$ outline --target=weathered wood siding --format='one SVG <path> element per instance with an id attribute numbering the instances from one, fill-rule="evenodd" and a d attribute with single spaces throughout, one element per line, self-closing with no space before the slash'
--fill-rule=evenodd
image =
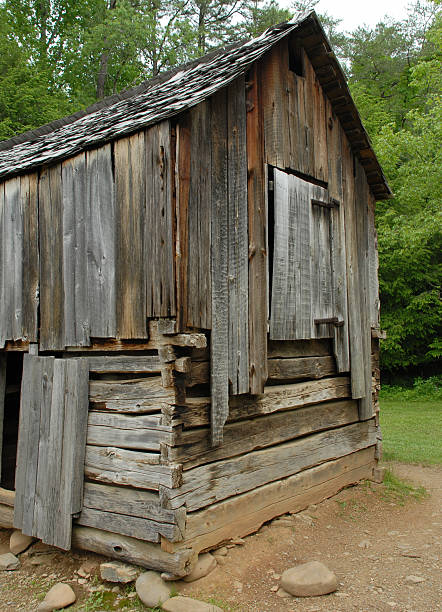
<path id="1" fill-rule="evenodd" d="M 40 349 L 45 351 L 88 346 L 93 338 L 147 338 L 146 317 L 175 315 L 174 226 L 172 199 L 171 139 L 169 122 L 164 122 L 100 148 L 85 152 L 33 174 L 8 180 L 0 185 L 0 233 L 2 237 L 0 251 L 0 348 L 8 341 L 37 342 L 37 325 L 39 305 L 39 333 Z"/>
<path id="2" fill-rule="evenodd" d="M 299 51 L 298 73 L 302 68 L 302 76 L 290 69 L 295 40 L 280 42 L 261 62 L 261 77 L 268 86 L 263 88 L 262 99 L 264 122 L 264 160 L 275 169 L 275 227 L 270 327 L 270 337 L 282 339 L 329 336 L 334 338 L 334 351 L 339 372 L 351 371 L 352 395 L 360 400 L 360 415 L 363 420 L 372 416 L 371 375 L 369 360 L 370 328 L 379 326 L 376 239 L 374 224 L 374 202 L 362 164 L 352 151 L 344 129 L 345 116 L 336 117 L 332 105 L 336 106 L 334 91 L 327 87 L 327 94 L 320 85 L 310 58 L 302 47 Z M 329 202 L 340 202 L 335 208 L 305 207 L 306 220 L 301 219 L 298 210 L 298 201 L 306 189 L 309 197 Z M 339 326 L 312 325 L 314 319 L 335 317 L 344 324 Z"/>
<path id="3" fill-rule="evenodd" d="M 246 97 L 245 81 L 242 76 L 231 85 L 179 118 L 177 125 L 177 164 L 176 183 L 177 253 L 178 323 L 181 329 L 194 328 L 211 329 L 213 438 L 215 443 L 219 443 L 223 425 L 227 417 L 229 388 L 232 395 L 249 392 L 249 269 L 247 188 L 248 184 L 247 166 Z"/>
<path id="4" fill-rule="evenodd" d="M 13 178 L 0 184 L 0 347 L 4 346 L 6 341 L 23 340 L 35 342 L 37 338 L 37 311 L 39 286 L 38 271 L 37 175 L 31 174 L 26 176 Z"/>
<path id="5" fill-rule="evenodd" d="M 83 474 L 88 405 L 88 371 L 86 362 L 76 359 L 66 360 L 26 355 L 24 359 L 20 416 L 20 434 L 18 446 L 14 525 L 26 534 L 38 537 L 46 543 L 69 550 L 71 542 L 72 515 L 79 512 L 82 506 Z"/>

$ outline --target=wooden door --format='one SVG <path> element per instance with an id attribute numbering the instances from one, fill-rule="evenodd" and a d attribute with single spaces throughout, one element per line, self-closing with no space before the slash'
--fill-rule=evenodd
<path id="1" fill-rule="evenodd" d="M 274 232 L 272 286 L 270 322 L 270 340 L 294 340 L 333 337 L 338 370 L 342 372 L 349 371 L 349 358 L 345 245 L 344 227 L 340 203 L 330 198 L 326 189 L 275 168 L 273 173 L 274 185 Z"/>
<path id="2" fill-rule="evenodd" d="M 88 409 L 88 367 L 85 360 L 24 355 L 16 477 L 16 491 L 14 515 L 14 525 L 28 535 L 34 536 L 46 543 L 67 550 L 71 544 L 72 515 L 81 512 Z"/>

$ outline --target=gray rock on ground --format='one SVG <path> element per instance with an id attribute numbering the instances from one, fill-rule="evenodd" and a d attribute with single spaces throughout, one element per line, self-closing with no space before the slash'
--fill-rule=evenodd
<path id="1" fill-rule="evenodd" d="M 63 583 L 58 583 L 50 589 L 43 600 L 37 608 L 37 612 L 52 612 L 52 611 L 64 608 L 72 604 L 76 601 L 76 596 L 70 585 Z"/>
<path id="2" fill-rule="evenodd" d="M 317 561 L 312 561 L 286 570 L 282 575 L 281 582 L 281 586 L 284 590 L 292 595 L 302 597 L 318 596 L 327 594 L 336 591 L 338 586 L 338 581 L 336 575 L 332 572 L 323 564 Z"/>
<path id="3" fill-rule="evenodd" d="M 142 573 L 137 579 L 135 585 L 138 596 L 144 605 L 148 607 L 155 607 L 162 604 L 166 601 L 170 599 L 172 592 L 172 584 L 162 580 L 159 573 L 152 571 Z"/>
<path id="4" fill-rule="evenodd" d="M 139 573 L 136 567 L 117 561 L 101 563 L 100 568 L 100 575 L 103 580 L 115 583 L 129 583 L 135 581 Z"/>
<path id="5" fill-rule="evenodd" d="M 23 552 L 29 548 L 36 540 L 34 537 L 23 534 L 20 530 L 15 530 L 11 535 L 9 544 L 10 552 L 15 555 L 19 554 Z"/>
<path id="6" fill-rule="evenodd" d="M 0 571 L 10 571 L 18 569 L 20 566 L 20 562 L 18 558 L 14 554 L 10 553 L 11 552 L 0 555 Z"/>
<path id="7" fill-rule="evenodd" d="M 203 602 L 188 597 L 178 596 L 170 599 L 163 603 L 162 608 L 165 612 L 222 612 L 221 608 L 217 606 Z"/>
<path id="8" fill-rule="evenodd" d="M 216 568 L 217 564 L 216 558 L 212 554 L 208 553 L 203 554 L 199 555 L 198 559 L 191 573 L 182 579 L 186 582 L 192 582 L 197 580 L 206 576 Z"/>

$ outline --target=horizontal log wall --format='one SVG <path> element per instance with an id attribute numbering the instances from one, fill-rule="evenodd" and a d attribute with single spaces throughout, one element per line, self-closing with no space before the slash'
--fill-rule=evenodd
<path id="1" fill-rule="evenodd" d="M 338 375 L 330 339 L 292 342 L 269 342 L 267 363 L 269 379 L 262 396 L 230 397 L 228 421 L 224 429 L 223 445 L 215 448 L 210 445 L 210 397 L 206 395 L 208 379 L 204 350 L 187 360 L 180 360 L 174 364 L 186 372 L 187 382 L 185 404 L 164 407 L 164 419 L 175 431 L 173 445 L 162 444 L 162 461 L 182 464 L 181 486 L 172 489 L 160 486 L 160 504 L 170 510 L 187 509 L 185 538 L 177 543 L 161 537 L 162 549 L 172 553 L 191 549 L 194 553 L 209 549 L 235 536 L 243 536 L 256 530 L 266 521 L 289 510 L 296 511 L 335 493 L 341 488 L 371 475 L 374 464 L 378 433 L 376 421 L 359 422 L 358 401 L 351 399 L 351 383 L 348 375 Z M 198 375 L 193 386 L 191 382 L 194 373 Z"/>
<path id="2" fill-rule="evenodd" d="M 262 523 L 288 511 L 296 511 L 331 495 L 344 486 L 370 476 L 378 451 L 377 424 L 374 420 L 359 422 L 357 401 L 351 399 L 350 377 L 337 374 L 330 340 L 325 339 L 299 342 L 270 342 L 268 347 L 270 379 L 261 396 L 231 396 L 229 419 L 225 427 L 223 445 L 211 447 L 210 422 L 210 369 L 205 336 L 201 334 L 175 334 L 173 324 L 158 322 L 150 326 L 148 350 L 129 353 L 89 350 L 65 352 L 64 356 L 84 359 L 89 365 L 89 412 L 82 511 L 74 521 L 72 536 L 75 546 L 182 576 L 192 569 L 198 553 L 232 537 L 245 535 L 258 529 Z M 13 493 L 0 491 L 0 520 L 7 526 L 12 515 Z M 376 344 L 373 340 L 374 362 L 376 366 Z"/>

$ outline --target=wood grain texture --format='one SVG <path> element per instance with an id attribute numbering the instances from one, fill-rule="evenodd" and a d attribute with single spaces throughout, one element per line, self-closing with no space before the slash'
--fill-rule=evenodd
<path id="1" fill-rule="evenodd" d="M 334 327 L 334 352 L 339 372 L 350 372 L 349 334 L 347 295 L 346 257 L 345 226 L 345 203 L 343 199 L 343 162 L 340 154 L 343 132 L 338 120 L 333 113 L 330 102 L 326 100 L 327 128 L 328 172 L 329 181 L 328 188 L 330 197 L 339 201 L 342 205 L 331 209 L 331 240 L 334 312 L 338 319 L 343 321 L 343 325 L 339 327 Z"/>
<path id="2" fill-rule="evenodd" d="M 162 399 L 167 400 L 173 400 L 176 395 L 174 390 L 164 388 L 160 376 L 153 376 L 151 377 L 135 379 L 131 378 L 126 380 L 91 380 L 89 386 L 89 397 L 91 402 L 99 402 L 109 400 L 128 400 L 137 399 L 144 400 L 150 398 L 157 398 L 159 403 Z"/>
<path id="3" fill-rule="evenodd" d="M 287 341 L 274 341 L 270 340 L 268 344 L 268 358 L 291 358 L 304 357 L 327 356 L 333 353 L 330 340 L 326 339 L 313 339 L 311 340 Z"/>
<path id="4" fill-rule="evenodd" d="M 20 188 L 21 206 L 23 213 L 23 265 L 22 288 L 22 304 L 23 338 L 31 342 L 38 342 L 38 336 L 39 273 L 39 239 L 38 216 L 38 174 L 29 174 L 20 177 Z"/>
<path id="5" fill-rule="evenodd" d="M 78 519 L 74 522 L 79 525 L 83 525 L 101 529 L 108 532 L 116 533 L 132 537 L 142 541 L 155 542 L 160 542 L 161 537 L 165 537 L 169 541 L 174 542 L 182 540 L 182 534 L 176 524 L 162 523 L 152 520 L 114 512 L 107 510 L 100 510 L 84 507 Z"/>
<path id="6" fill-rule="evenodd" d="M 236 421 L 257 416 L 328 401 L 347 398 L 351 398 L 350 382 L 348 377 L 337 377 L 313 381 L 271 386 L 265 388 L 263 396 L 259 397 L 232 397 L 230 401 L 228 422 Z M 187 397 L 185 405 L 181 406 L 175 406 L 172 410 L 173 414 L 185 428 L 191 428 L 209 424 L 210 398 L 197 398 Z"/>
<path id="7" fill-rule="evenodd" d="M 190 185 L 191 125 L 190 113 L 184 113 L 180 117 L 176 127 L 177 133 L 177 163 L 175 173 L 176 203 L 176 271 L 177 293 L 176 299 L 177 315 L 177 325 L 178 331 L 182 331 L 187 327 L 188 305 L 188 281 L 187 277 L 189 246 L 189 234 L 188 230 L 189 224 L 188 214 Z"/>
<path id="8" fill-rule="evenodd" d="M 4 529 L 12 529 L 14 526 L 13 521 L 14 523 L 14 509 L 8 505 L 0 503 L 0 526 Z"/>
<path id="9" fill-rule="evenodd" d="M 369 216 L 370 194 L 364 171 L 360 163 L 356 160 L 355 195 L 356 229 L 358 248 L 359 287 L 360 293 L 362 344 L 364 364 L 364 376 L 365 390 L 364 397 L 360 401 L 360 419 L 365 420 L 371 418 L 375 412 L 372 399 L 372 377 L 371 354 L 371 324 L 370 320 L 373 309 L 372 303 L 373 299 L 370 292 L 370 269 L 369 258 L 370 248 L 369 243 L 373 241 Z"/>
<path id="10" fill-rule="evenodd" d="M 17 449 L 16 490 L 14 513 L 14 526 L 20 529 L 27 535 L 34 535 L 37 529 L 37 512 L 40 502 L 37 496 L 37 474 L 39 462 L 40 446 L 43 450 L 47 437 L 47 411 L 45 407 L 50 403 L 52 392 L 52 383 L 54 363 L 54 357 L 37 357 L 29 355 L 24 355 L 20 410 L 19 436 Z"/>
<path id="11" fill-rule="evenodd" d="M 87 443 L 91 445 L 104 446 L 114 446 L 120 448 L 159 451 L 161 443 L 173 444 L 173 437 L 171 428 L 162 425 L 159 417 L 148 415 L 126 415 L 108 412 L 106 413 L 91 411 L 88 420 Z"/>
<path id="12" fill-rule="evenodd" d="M 84 497 L 83 501 L 84 507 L 137 517 L 148 519 L 156 522 L 163 523 L 175 524 L 182 528 L 186 513 L 184 509 L 174 510 L 169 510 L 161 507 L 158 493 L 151 491 L 126 487 L 113 486 L 91 482 L 84 482 Z"/>
<path id="13" fill-rule="evenodd" d="M 265 85 L 262 90 L 263 123 L 264 127 L 265 151 L 266 162 L 276 167 L 283 169 L 289 166 L 289 123 L 287 82 L 288 62 L 288 54 L 287 39 L 275 46 L 265 57 L 262 64 L 262 81 Z"/>
<path id="14" fill-rule="evenodd" d="M 144 247 L 146 188 L 145 132 L 140 132 L 129 137 L 116 141 L 114 147 L 116 214 L 116 254 L 117 334 L 117 338 L 147 338 L 146 319 L 146 279 Z"/>
<path id="15" fill-rule="evenodd" d="M 212 323 L 211 341 L 210 345 L 211 357 L 211 416 L 212 442 L 215 447 L 222 442 L 222 431 L 228 416 L 229 404 L 229 350 L 228 341 L 229 337 L 228 298 L 228 215 L 227 192 L 227 130 L 226 91 L 222 90 L 212 98 L 212 155 L 211 231 Z"/>
<path id="16" fill-rule="evenodd" d="M 353 423 L 358 421 L 358 408 L 356 400 L 345 401 L 326 403 L 273 414 L 226 425 L 224 431 L 223 445 L 216 449 L 211 449 L 209 431 L 203 429 L 186 431 L 177 434 L 174 448 L 168 448 L 167 460 L 182 463 L 185 470 L 207 463 L 251 452 L 258 449 L 273 446 L 301 436 Z"/>
<path id="17" fill-rule="evenodd" d="M 248 318 L 249 314 L 248 303 L 248 236 L 247 187 L 246 126 L 245 83 L 242 76 L 227 88 L 228 160 L 228 298 L 229 336 L 228 340 L 229 350 L 229 366 L 230 392 L 235 395 L 249 392 L 249 337 Z"/>
<path id="18" fill-rule="evenodd" d="M 1 239 L 0 252 L 0 346 L 4 346 L 6 340 L 19 340 L 23 337 L 22 300 L 23 256 L 23 219 L 22 200 L 20 194 L 20 177 L 8 180 L 0 186 L 0 235 Z"/>
<path id="19" fill-rule="evenodd" d="M 270 380 L 278 380 L 280 381 L 294 379 L 311 379 L 322 378 L 326 376 L 331 376 L 336 374 L 336 368 L 335 359 L 329 355 L 324 357 L 317 357 L 274 359 L 268 360 L 268 374 Z"/>
<path id="20" fill-rule="evenodd" d="M 264 142 L 263 121 L 261 99 L 261 71 L 255 63 L 249 75 L 250 82 L 247 91 L 247 118 L 246 122 L 247 136 L 247 175 L 249 254 L 249 353 L 250 393 L 255 394 L 262 394 L 267 378 L 267 315 L 268 283 L 267 225 L 266 186 L 264 164 Z"/>
<path id="21" fill-rule="evenodd" d="M 91 551 L 113 558 L 119 559 L 137 565 L 162 572 L 167 572 L 179 576 L 183 576 L 189 573 L 192 565 L 196 559 L 191 550 L 183 550 L 172 554 L 162 551 L 160 545 L 142 541 L 123 535 L 110 533 L 105 531 L 89 527 L 74 526 L 72 543 L 75 548 Z"/>
<path id="22" fill-rule="evenodd" d="M 212 167 L 211 144 L 212 133 L 211 124 L 212 119 L 210 101 L 206 101 L 190 110 L 190 178 L 188 208 L 188 243 L 186 247 L 187 257 L 187 268 L 186 272 L 187 284 L 187 326 L 210 330 L 211 324 L 211 280 L 210 257 L 212 178 Z"/>
<path id="23" fill-rule="evenodd" d="M 258 530 L 262 524 L 276 516 L 290 512 L 298 512 L 331 496 L 341 489 L 362 479 L 370 477 L 374 462 L 374 448 L 373 446 L 335 460 L 324 463 L 283 480 L 272 483 L 212 505 L 199 511 L 188 514 L 186 525 L 186 539 L 175 548 L 192 548 L 196 553 L 235 537 L 243 537 Z"/>
<path id="24" fill-rule="evenodd" d="M 64 337 L 63 247 L 63 218 L 62 199 L 61 166 L 57 165 L 41 171 L 39 182 L 39 210 L 40 262 L 40 350 L 59 350 L 65 348 Z"/>
<path id="25" fill-rule="evenodd" d="M 88 402 L 87 387 L 88 374 L 87 365 L 84 361 L 55 359 L 54 364 L 54 374 L 51 401 L 49 411 L 49 428 L 47 440 L 39 450 L 39 465 L 37 479 L 37 499 L 41 500 L 37 507 L 37 536 L 46 543 L 67 550 L 71 546 L 72 514 L 80 512 L 82 504 L 83 470 L 86 435 Z"/>
<path id="26" fill-rule="evenodd" d="M 356 230 L 357 219 L 355 185 L 355 181 L 353 173 L 353 155 L 345 138 L 341 140 L 341 145 L 343 164 L 343 191 L 345 226 L 346 256 L 347 289 L 348 299 L 349 337 L 352 393 L 353 398 L 361 398 L 365 396 L 364 351 L 362 340 L 362 333 L 361 310 L 362 309 L 358 254 L 357 229 Z"/>
<path id="27" fill-rule="evenodd" d="M 181 466 L 171 466 L 159 465 L 160 458 L 159 454 L 127 450 L 114 447 L 99 447 L 87 445 L 85 459 L 85 475 L 88 479 L 109 484 L 123 485 L 145 489 L 158 490 L 160 485 L 170 488 L 179 486 L 181 482 Z"/>
<path id="28" fill-rule="evenodd" d="M 88 290 L 88 267 L 87 254 L 88 250 L 87 231 L 87 180 L 86 157 L 83 153 L 62 163 L 63 252 L 64 321 L 64 346 L 83 346 L 89 344 L 90 332 Z"/>
<path id="29" fill-rule="evenodd" d="M 65 549 L 70 549 L 72 514 L 80 511 L 82 503 L 83 471 L 88 405 L 88 371 L 86 362 L 74 359 L 66 360 L 26 355 L 24 360 L 23 383 L 20 416 L 20 432 L 18 448 L 14 525 L 28 535 L 36 536 L 46 543 Z"/>
<path id="30" fill-rule="evenodd" d="M 112 153 L 111 144 L 87 152 L 87 170 L 88 184 L 86 217 L 87 221 L 87 288 L 89 312 L 90 335 L 95 338 L 116 337 L 116 218 L 114 181 L 112 165 Z"/>
<path id="31" fill-rule="evenodd" d="M 113 372 L 118 373 L 152 373 L 159 374 L 161 363 L 159 357 L 155 355 L 144 355 L 136 356 L 118 355 L 114 356 L 110 355 L 104 356 L 94 356 L 86 357 L 90 372 L 99 373 L 109 373 Z"/>
<path id="32" fill-rule="evenodd" d="M 144 275 L 148 271 L 146 283 L 146 316 L 170 316 L 175 315 L 175 291 L 174 246 L 172 196 L 171 139 L 169 121 L 164 121 L 148 129 L 145 134 L 145 196 L 145 227 L 141 229 L 144 233 L 144 261 L 142 265 Z"/>
<path id="33" fill-rule="evenodd" d="M 309 436 L 228 460 L 194 468 L 183 473 L 183 484 L 179 489 L 171 490 L 162 489 L 161 493 L 164 497 L 166 507 L 177 508 L 185 504 L 189 512 L 199 509 L 227 498 L 294 474 L 324 462 L 335 459 L 376 444 L 376 428 L 370 420 Z"/>

